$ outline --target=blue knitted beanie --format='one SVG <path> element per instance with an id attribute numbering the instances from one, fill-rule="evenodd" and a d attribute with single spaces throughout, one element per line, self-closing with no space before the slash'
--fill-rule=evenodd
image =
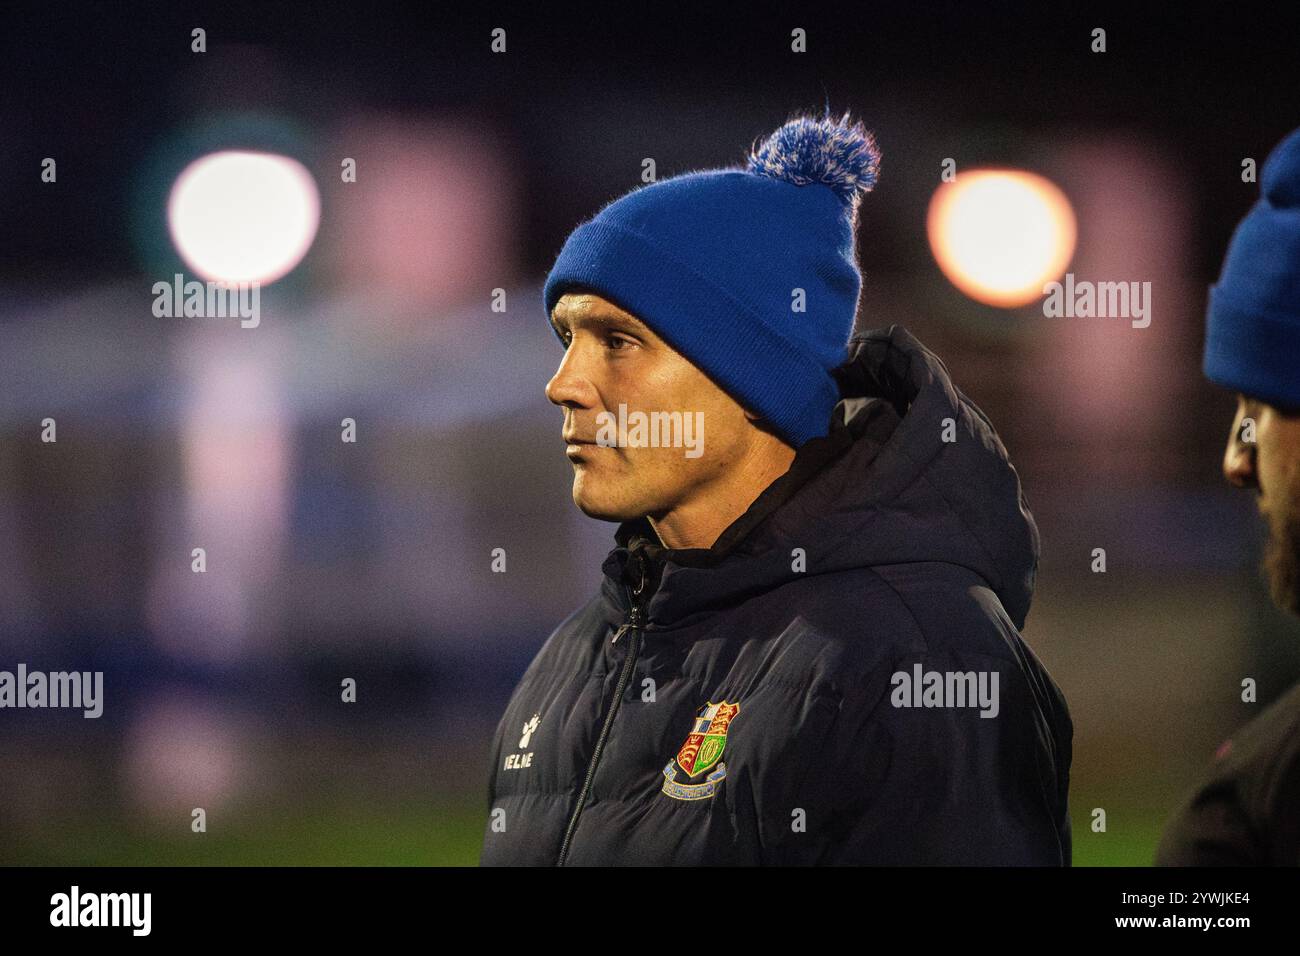
<path id="1" fill-rule="evenodd" d="M 607 205 L 571 233 L 546 280 L 543 295 L 548 317 L 565 291 L 593 291 L 637 317 L 747 409 L 763 417 L 793 447 L 827 433 L 839 392 L 830 371 L 845 361 L 861 284 L 855 253 L 854 229 L 859 198 L 875 186 L 880 157 L 873 136 L 846 114 L 839 120 L 801 116 L 786 123 L 750 152 L 745 167 L 692 172 L 639 187 Z"/>
<path id="2" fill-rule="evenodd" d="M 1228 388 L 1285 408 L 1300 408 L 1300 128 L 1284 139 L 1269 155 L 1260 173 L 1261 196 L 1234 232 L 1218 283 L 1210 288 L 1204 370 L 1208 378 Z"/>

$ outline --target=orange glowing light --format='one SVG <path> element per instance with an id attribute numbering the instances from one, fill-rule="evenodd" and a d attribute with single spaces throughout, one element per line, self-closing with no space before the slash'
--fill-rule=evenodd
<path id="1" fill-rule="evenodd" d="M 941 270 L 958 289 L 977 301 L 1004 308 L 1019 307 L 1042 296 L 1044 284 L 1061 276 L 1073 256 L 1077 234 L 1076 219 L 1069 200 L 1057 186 L 1040 175 L 1011 169 L 980 169 L 960 172 L 954 181 L 939 186 L 930 203 L 927 225 L 930 247 Z"/>

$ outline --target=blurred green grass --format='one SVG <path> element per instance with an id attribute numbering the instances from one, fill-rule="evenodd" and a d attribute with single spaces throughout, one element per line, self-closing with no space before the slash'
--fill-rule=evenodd
<path id="1" fill-rule="evenodd" d="M 206 834 L 186 833 L 180 837 L 137 826 L 123 819 L 104 819 L 95 824 L 65 823 L 39 841 L 19 847 L 18 858 L 7 861 L 18 865 L 117 866 L 219 866 L 242 865 L 350 866 L 477 866 L 486 816 L 478 800 L 466 798 L 426 803 L 337 800 L 281 807 L 277 813 L 239 819 L 225 827 L 219 816 L 210 819 Z M 1109 812 L 1107 833 L 1093 833 L 1088 812 L 1072 813 L 1074 866 L 1150 866 L 1164 823 L 1164 815 L 1141 810 Z"/>
<path id="2" fill-rule="evenodd" d="M 1088 812 L 1072 811 L 1072 827 L 1073 865 L 1082 867 L 1151 866 L 1166 820 L 1166 814 L 1147 810 L 1120 810 L 1108 811 L 1107 832 L 1095 833 L 1091 831 L 1092 819 Z"/>
<path id="3" fill-rule="evenodd" d="M 233 818 L 227 825 L 218 814 L 209 816 L 207 833 L 165 833 L 118 818 L 106 817 L 93 823 L 65 821 L 40 837 L 18 845 L 16 856 L 3 862 L 20 865 L 111 866 L 219 866 L 242 865 L 332 866 L 477 866 L 487 816 L 479 798 L 422 803 L 333 800 L 279 807 L 275 813 Z"/>

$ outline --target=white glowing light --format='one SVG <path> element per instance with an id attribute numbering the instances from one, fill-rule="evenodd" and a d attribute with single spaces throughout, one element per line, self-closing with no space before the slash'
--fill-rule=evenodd
<path id="1" fill-rule="evenodd" d="M 927 227 L 931 248 L 938 264 L 948 279 L 972 299 L 1001 307 L 1018 307 L 1042 296 L 1044 284 L 1061 276 L 1073 255 L 1077 233 L 1075 216 L 1066 195 L 1049 180 L 1035 174 L 1016 170 L 973 170 L 959 172 L 954 182 L 942 184 L 931 199 Z"/>
<path id="2" fill-rule="evenodd" d="M 302 260 L 314 241 L 319 223 L 320 199 L 315 182 L 303 164 L 284 156 L 246 151 L 223 151 L 197 159 L 182 172 L 173 186 L 168 203 L 168 227 L 178 253 L 192 271 L 207 281 L 270 283 L 288 273 Z"/>

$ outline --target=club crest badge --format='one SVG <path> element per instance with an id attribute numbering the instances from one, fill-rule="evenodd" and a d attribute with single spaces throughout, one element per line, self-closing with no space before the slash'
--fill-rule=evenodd
<path id="1" fill-rule="evenodd" d="M 739 703 L 729 703 L 725 700 L 719 703 L 707 702 L 697 713 L 690 733 L 675 758 L 668 763 L 662 771 L 664 778 L 662 792 L 673 798 L 683 800 L 695 800 L 713 797 L 726 774 L 726 766 L 721 760 L 726 743 L 728 728 L 741 709 Z"/>

